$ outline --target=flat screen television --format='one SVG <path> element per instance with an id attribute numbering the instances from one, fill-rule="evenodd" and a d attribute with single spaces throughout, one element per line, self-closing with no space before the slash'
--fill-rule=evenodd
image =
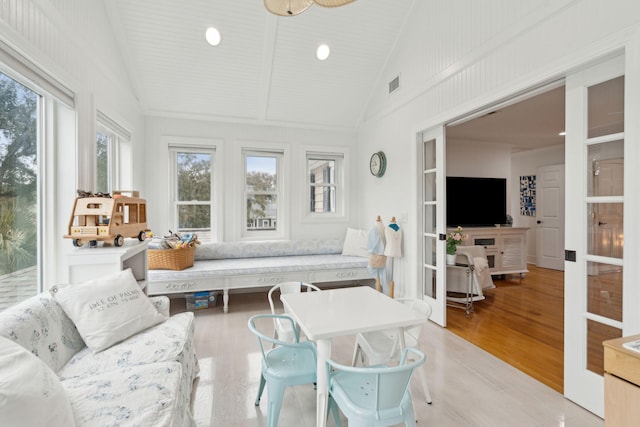
<path id="1" fill-rule="evenodd" d="M 468 227 L 493 226 L 497 224 L 506 224 L 506 178 L 454 177 L 446 177 L 446 221 L 448 228 L 457 226 Z"/>

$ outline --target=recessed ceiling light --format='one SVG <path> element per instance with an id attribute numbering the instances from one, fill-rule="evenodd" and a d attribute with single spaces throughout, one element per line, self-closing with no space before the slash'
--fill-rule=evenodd
<path id="1" fill-rule="evenodd" d="M 217 29 L 213 27 L 209 27 L 206 31 L 205 36 L 208 43 L 213 46 L 217 46 L 220 44 L 221 40 L 221 35 L 218 29 Z"/>
<path id="2" fill-rule="evenodd" d="M 318 46 L 316 54 L 317 58 L 322 61 L 326 60 L 329 56 L 330 54 L 330 49 L 328 45 L 324 44 L 323 44 L 319 46 Z"/>

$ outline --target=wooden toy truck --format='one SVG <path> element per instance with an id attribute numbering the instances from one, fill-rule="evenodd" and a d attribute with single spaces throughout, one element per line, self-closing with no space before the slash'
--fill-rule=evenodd
<path id="1" fill-rule="evenodd" d="M 116 246 L 122 246 L 126 237 L 136 237 L 141 241 L 145 240 L 147 227 L 146 210 L 146 200 L 139 198 L 139 193 L 135 191 L 128 192 L 132 196 L 125 196 L 122 191 L 114 191 L 114 195 L 110 197 L 79 197 L 75 199 L 73 211 L 69 223 L 68 234 L 63 237 L 73 239 L 73 245 L 79 247 L 88 242 L 92 246 L 96 246 L 98 240 L 112 243 Z"/>

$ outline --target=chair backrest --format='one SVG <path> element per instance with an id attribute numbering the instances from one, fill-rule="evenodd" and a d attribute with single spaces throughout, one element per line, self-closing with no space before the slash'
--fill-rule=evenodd
<path id="1" fill-rule="evenodd" d="M 427 302 L 420 299 L 410 298 L 398 298 L 396 300 L 408 306 L 413 310 L 421 314 L 425 317 L 425 325 L 432 312 L 432 308 Z M 424 323 L 416 326 L 405 329 L 405 341 L 408 337 L 414 342 L 406 343 L 409 346 L 413 346 L 417 345 L 421 333 L 424 326 Z"/>
<path id="2" fill-rule="evenodd" d="M 484 246 L 476 245 L 470 246 L 458 246 L 456 249 L 456 254 L 466 256 L 470 263 L 470 264 L 474 264 L 473 263 L 474 258 L 482 258 L 486 259 L 486 251 Z M 465 265 L 468 262 L 465 260 Z"/>
<path id="3" fill-rule="evenodd" d="M 268 364 L 269 362 L 267 357 L 268 353 L 280 347 L 297 348 L 303 350 L 308 350 L 312 352 L 315 359 L 315 348 L 312 342 L 299 342 L 299 337 L 293 319 L 286 315 L 263 314 L 259 314 L 251 317 L 248 322 L 248 328 L 258 339 L 260 348 L 264 361 Z M 273 337 L 273 329 L 267 333 L 264 330 L 267 324 L 271 328 L 276 320 L 283 322 L 289 322 L 294 335 L 294 342 L 286 342 Z M 271 321 L 259 322 L 260 319 L 267 319 Z M 272 345 L 264 344 L 268 343 Z"/>
<path id="4" fill-rule="evenodd" d="M 281 294 L 296 293 L 300 293 L 305 287 L 307 291 L 315 290 L 313 291 L 320 291 L 320 289 L 315 285 L 303 282 L 293 281 L 288 282 L 283 282 L 276 285 L 271 288 L 268 293 L 268 298 L 272 315 L 273 314 L 277 314 L 274 301 L 272 296 L 274 292 L 279 290 Z"/>
<path id="5" fill-rule="evenodd" d="M 414 370 L 425 362 L 425 355 L 419 349 L 408 347 L 403 350 L 398 366 L 370 367 L 355 367 L 342 365 L 327 359 L 327 366 L 329 378 L 337 372 L 342 372 L 340 382 L 349 383 L 353 379 L 355 384 L 358 376 L 374 377 L 374 380 L 367 383 L 367 387 L 346 387 L 342 389 L 349 399 L 355 403 L 362 400 L 358 395 L 373 393 L 375 405 L 374 409 L 378 418 L 385 418 L 385 414 L 396 415 L 400 408 Z"/>

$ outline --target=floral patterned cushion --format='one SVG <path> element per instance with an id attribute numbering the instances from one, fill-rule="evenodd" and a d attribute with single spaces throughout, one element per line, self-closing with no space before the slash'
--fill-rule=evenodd
<path id="1" fill-rule="evenodd" d="M 205 243 L 197 246 L 195 252 L 195 260 L 227 259 L 269 257 L 300 255 L 340 254 L 342 252 L 343 244 L 343 240 L 295 240 L 291 241 L 263 241 L 241 242 Z"/>
<path id="2" fill-rule="evenodd" d="M 58 373 L 59 377 L 64 381 L 76 378 L 84 378 L 120 369 L 129 368 L 145 364 L 170 361 L 178 362 L 182 367 L 182 389 L 191 390 L 190 386 L 198 373 L 199 369 L 193 341 L 194 323 L 194 315 L 191 311 L 172 316 L 164 322 L 135 335 L 99 353 L 93 354 L 87 347 L 74 356 Z"/>
<path id="3" fill-rule="evenodd" d="M 164 362 L 136 366 L 101 373 L 85 377 L 78 377 L 62 381 L 63 386 L 67 391 L 75 417 L 77 427 L 112 426 L 139 426 L 172 427 L 195 426 L 189 407 L 191 388 L 184 389 L 182 365 L 176 362 Z"/>
<path id="4" fill-rule="evenodd" d="M 59 304 L 46 292 L 26 300 L 1 312 L 0 317 L 0 334 L 17 342 L 29 351 L 38 357 L 51 368 L 54 372 L 58 372 L 70 359 L 75 354 L 86 346 L 72 321 L 66 315 Z"/>
<path id="5" fill-rule="evenodd" d="M 195 426 L 190 407 L 193 383 L 199 369 L 194 347 L 194 316 L 192 312 L 178 314 L 95 355 L 87 348 L 73 323 L 66 315 L 58 303 L 46 292 L 0 312 L 0 334 L 16 342 L 38 357 L 56 373 L 68 395 L 77 426 L 169 426 L 174 427 Z M 161 311 L 168 312 L 169 299 L 165 297 L 152 298 L 152 303 Z"/>

